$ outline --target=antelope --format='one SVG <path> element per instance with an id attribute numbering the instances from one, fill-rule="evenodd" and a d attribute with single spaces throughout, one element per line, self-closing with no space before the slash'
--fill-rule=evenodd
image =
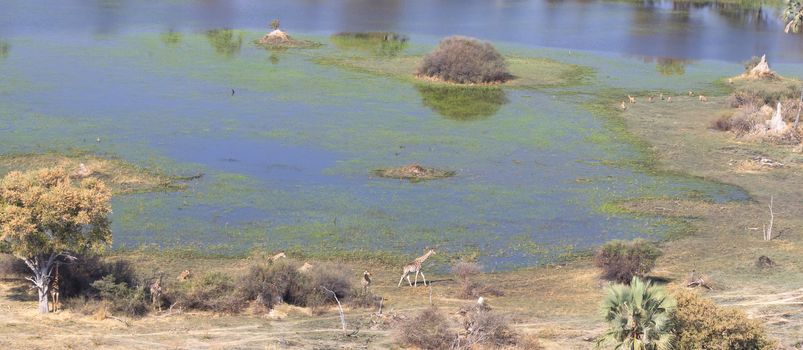
<path id="1" fill-rule="evenodd" d="M 626 110 L 627 108 L 626 103 L 625 105 L 625 101 L 622 101 L 620 107 L 622 110 Z"/>
<path id="2" fill-rule="evenodd" d="M 177 278 L 178 281 L 185 281 L 191 278 L 192 277 L 192 273 L 191 270 L 187 269 L 183 271 L 182 271 Z"/>
<path id="3" fill-rule="evenodd" d="M 372 280 L 371 275 L 369 271 L 365 270 L 363 274 L 363 279 L 361 280 L 361 284 L 363 288 L 363 293 L 366 293 L 372 282 Z"/>
<path id="4" fill-rule="evenodd" d="M 628 95 L 629 103 L 634 104 L 636 103 L 636 101 L 635 97 L 634 97 L 630 95 Z"/>
<path id="5" fill-rule="evenodd" d="M 699 95 L 699 97 L 698 95 L 699 101 L 706 102 L 707 102 L 707 98 L 703 95 Z"/>

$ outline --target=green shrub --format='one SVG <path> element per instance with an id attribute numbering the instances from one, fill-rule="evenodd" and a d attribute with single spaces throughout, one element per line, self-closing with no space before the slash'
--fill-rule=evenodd
<path id="1" fill-rule="evenodd" d="M 98 290 L 100 296 L 109 306 L 111 312 L 116 313 L 122 313 L 131 316 L 141 316 L 148 312 L 148 304 L 146 300 L 146 295 L 144 289 L 140 288 L 133 288 L 123 282 L 115 282 L 115 277 L 112 275 L 108 275 L 92 283 L 92 287 Z"/>
<path id="2" fill-rule="evenodd" d="M 615 284 L 610 286 L 603 301 L 604 318 L 608 325 L 608 330 L 598 341 L 598 345 L 606 342 L 614 344 L 616 349 L 664 350 L 672 347 L 673 339 L 671 313 L 674 309 L 676 303 L 665 291 L 662 287 L 653 286 L 648 282 L 644 282 L 635 276 L 628 285 Z"/>
<path id="3" fill-rule="evenodd" d="M 660 250 L 651 242 L 641 239 L 637 239 L 630 242 L 616 240 L 608 242 L 598 249 L 595 255 L 595 265 L 602 269 L 602 278 L 606 280 L 625 284 L 631 281 L 634 276 L 643 276 L 649 272 L 654 266 L 657 259 L 661 254 Z"/>
<path id="4" fill-rule="evenodd" d="M 198 278 L 194 278 L 178 285 L 178 289 L 175 291 L 176 295 L 168 296 L 184 308 L 228 313 L 235 313 L 241 311 L 245 305 L 243 298 L 238 294 L 234 284 L 232 278 L 222 273 L 215 272 L 208 273 Z"/>
<path id="5" fill-rule="evenodd" d="M 97 289 L 92 287 L 93 283 L 107 276 L 113 276 L 113 283 L 122 283 L 129 286 L 133 286 L 139 284 L 134 270 L 130 262 L 126 260 L 104 261 L 101 257 L 93 255 L 79 256 L 76 261 L 66 264 L 61 264 L 59 270 L 61 283 L 60 284 L 61 298 L 69 298 L 82 296 L 92 298 L 98 297 L 98 293 Z"/>
<path id="6" fill-rule="evenodd" d="M 417 71 L 418 75 L 439 79 L 444 81 L 465 84 L 473 84 L 503 82 L 511 78 L 504 58 L 491 44 L 472 38 L 457 36 L 451 36 L 442 40 L 434 51 L 425 56 Z"/>
<path id="7" fill-rule="evenodd" d="M 703 297 L 691 290 L 681 289 L 672 293 L 677 302 L 677 308 L 673 314 L 673 322 L 676 328 L 676 344 L 678 349 L 683 350 L 699 349 L 722 350 L 752 349 L 756 350 L 769 349 L 775 349 L 775 344 L 767 336 L 764 328 L 759 321 L 748 319 L 745 313 L 739 309 L 719 307 L 712 301 Z"/>

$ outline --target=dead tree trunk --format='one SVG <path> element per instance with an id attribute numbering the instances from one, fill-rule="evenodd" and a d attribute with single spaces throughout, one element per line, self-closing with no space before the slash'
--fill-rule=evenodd
<path id="1" fill-rule="evenodd" d="M 793 125 L 794 129 L 797 129 L 799 122 L 801 113 L 801 109 L 803 109 L 803 88 L 801 88 L 801 96 L 799 102 L 799 107 L 798 112 Z"/>
<path id="2" fill-rule="evenodd" d="M 770 199 L 769 207 L 770 219 L 769 226 L 764 228 L 764 237 L 763 237 L 765 241 L 769 241 L 772 240 L 772 233 L 774 221 L 773 204 L 773 196 L 771 196 L 771 201 Z"/>

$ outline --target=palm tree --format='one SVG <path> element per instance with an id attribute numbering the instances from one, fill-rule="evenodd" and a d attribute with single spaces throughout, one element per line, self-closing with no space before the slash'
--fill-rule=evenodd
<path id="1" fill-rule="evenodd" d="M 788 0 L 787 5 L 783 13 L 783 19 L 788 22 L 784 29 L 785 33 L 798 33 L 803 25 L 803 8 L 799 0 Z"/>
<path id="2" fill-rule="evenodd" d="M 614 349 L 620 350 L 663 350 L 672 349 L 674 338 L 672 331 L 671 314 L 675 307 L 675 301 L 668 295 L 663 287 L 652 286 L 649 282 L 645 282 L 634 276 L 629 285 L 614 284 L 610 286 L 603 302 L 604 317 L 609 327 L 608 331 L 597 341 L 598 348 L 604 343 L 614 343 Z"/>

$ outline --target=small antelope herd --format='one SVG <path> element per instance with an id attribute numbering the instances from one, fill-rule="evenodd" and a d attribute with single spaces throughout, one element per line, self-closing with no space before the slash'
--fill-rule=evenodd
<path id="1" fill-rule="evenodd" d="M 665 96 L 661 92 L 658 97 L 661 101 L 672 102 L 672 96 Z M 636 104 L 636 97 L 628 94 L 627 97 L 627 101 L 631 104 Z M 625 100 L 622 100 L 619 106 L 621 110 L 627 110 L 627 105 Z M 698 100 L 702 102 L 706 102 L 708 101 L 707 97 L 701 94 L 698 94 Z M 653 103 L 655 101 L 656 97 L 652 95 L 648 95 L 647 99 L 649 103 Z M 695 92 L 692 91 L 688 91 L 688 96 L 693 97 Z"/>

